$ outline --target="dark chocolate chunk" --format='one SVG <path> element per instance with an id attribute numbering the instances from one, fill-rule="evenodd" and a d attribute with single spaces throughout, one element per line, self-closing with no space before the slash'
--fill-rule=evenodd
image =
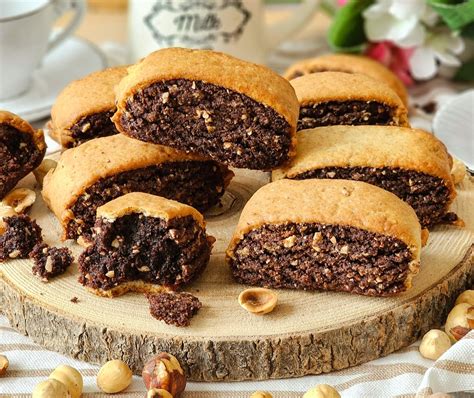
<path id="1" fill-rule="evenodd" d="M 374 101 L 346 101 L 342 102 L 334 101 L 329 101 L 323 103 L 301 106 L 297 129 L 300 130 L 332 125 L 394 125 L 396 124 L 393 118 L 393 109 L 387 105 Z"/>
<path id="2" fill-rule="evenodd" d="M 198 298 L 188 293 L 166 293 L 148 294 L 146 296 L 149 302 L 151 315 L 157 319 L 163 321 L 167 324 L 179 327 L 189 326 L 191 318 L 195 315 L 202 306 L 202 305 Z"/>
<path id="3" fill-rule="evenodd" d="M 0 237 L 0 262 L 10 259 L 21 258 L 28 258 L 28 255 L 32 250 L 36 244 L 42 242 L 42 238 L 41 229 L 36 222 L 26 215 L 19 215 L 15 216 L 2 218 L 6 225 L 6 230 Z"/>
<path id="4" fill-rule="evenodd" d="M 95 229 L 94 243 L 83 252 L 79 259 L 80 282 L 84 285 L 96 289 L 108 290 L 124 282 L 138 280 L 168 286 L 174 288 L 192 280 L 202 273 L 209 260 L 213 240 L 207 237 L 204 229 L 190 216 L 175 218 L 168 220 L 151 217 L 146 217 L 140 214 L 132 214 L 120 218 L 111 223 L 101 218 L 97 219 Z"/>
<path id="5" fill-rule="evenodd" d="M 69 148 L 78 146 L 91 139 L 113 135 L 118 133 L 113 122 L 109 119 L 114 115 L 114 110 L 111 111 L 103 112 L 88 115 L 82 118 L 70 128 L 73 141 L 67 143 L 67 147 Z"/>
<path id="6" fill-rule="evenodd" d="M 284 288 L 310 290 L 322 289 L 326 290 L 343 291 L 372 296 L 386 296 L 396 294 L 405 290 L 404 282 L 409 272 L 409 264 L 411 260 L 411 254 L 406 244 L 395 238 L 348 226 L 326 225 L 315 223 L 290 223 L 275 225 L 265 225 L 246 234 L 234 249 L 234 258 L 230 259 L 231 269 L 236 280 L 241 283 L 272 288 Z"/>
<path id="7" fill-rule="evenodd" d="M 63 274 L 72 263 L 74 260 L 71 250 L 63 246 L 62 248 L 50 247 L 46 243 L 42 243 L 35 246 L 29 255 L 33 260 L 35 265 L 34 265 L 32 270 L 34 274 L 41 278 L 43 281 L 48 282 L 50 278 Z"/>
<path id="8" fill-rule="evenodd" d="M 177 79 L 157 82 L 137 92 L 127 104 L 125 112 L 120 122 L 129 135 L 143 141 L 161 144 L 211 157 L 221 162 L 237 167 L 266 170 L 274 168 L 287 161 L 291 144 L 291 128 L 288 122 L 272 108 L 259 103 L 245 95 L 206 82 Z"/>
<path id="9" fill-rule="evenodd" d="M 45 152 L 39 150 L 34 144 L 31 135 L 27 133 L 21 132 L 9 125 L 2 123 L 0 127 L 0 199 L 4 197 L 9 191 L 15 187 L 19 180 L 25 176 L 40 164 Z"/>
<path id="10" fill-rule="evenodd" d="M 444 181 L 440 178 L 411 170 L 404 170 L 396 168 L 391 168 L 353 167 L 349 168 L 335 167 L 326 167 L 326 168 L 311 170 L 297 175 L 292 179 L 308 179 L 312 178 L 327 179 L 346 179 L 366 182 L 384 189 L 391 192 L 412 206 L 418 216 L 420 223 L 423 227 L 429 227 L 441 222 L 446 222 L 445 217 L 448 210 L 450 192 Z"/>
<path id="11" fill-rule="evenodd" d="M 67 227 L 67 238 L 75 239 L 82 234 L 86 240 L 90 240 L 91 234 L 91 229 L 94 225 L 96 209 L 107 202 L 130 192 L 142 192 L 154 194 L 178 201 L 194 207 L 200 211 L 204 211 L 219 203 L 219 199 L 223 195 L 230 171 L 224 166 L 213 161 L 186 161 L 182 162 L 172 162 L 124 172 L 110 177 L 104 178 L 88 188 L 85 193 L 79 198 L 71 209 L 75 216 L 69 223 Z"/>

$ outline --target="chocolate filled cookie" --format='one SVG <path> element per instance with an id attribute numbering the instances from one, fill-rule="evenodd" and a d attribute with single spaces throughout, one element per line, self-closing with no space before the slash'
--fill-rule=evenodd
<path id="1" fill-rule="evenodd" d="M 42 130 L 36 130 L 27 122 L 16 115 L 7 111 L 0 110 L 0 200 L 24 177 L 39 166 L 44 156 L 46 149 L 43 132 Z"/>
<path id="2" fill-rule="evenodd" d="M 389 86 L 382 82 L 362 74 L 356 73 L 330 72 L 322 72 L 302 76 L 290 81 L 295 89 L 300 105 L 298 125 L 297 129 L 300 130 L 329 125 L 382 125 L 409 126 L 406 109 L 400 98 Z"/>
<path id="3" fill-rule="evenodd" d="M 113 135 L 118 133 L 111 119 L 116 109 L 114 88 L 127 73 L 126 66 L 119 66 L 92 73 L 83 78 L 69 83 L 58 96 L 51 110 L 51 122 L 52 136 L 56 137 L 65 148 L 72 148 L 94 138 Z"/>
<path id="4" fill-rule="evenodd" d="M 224 54 L 211 51 L 171 48 L 154 52 L 129 69 L 129 73 L 117 86 L 117 111 L 113 118 L 118 130 L 127 135 L 140 140 L 169 146 L 207 156 L 231 166 L 254 169 L 269 170 L 287 162 L 293 153 L 294 137 L 298 112 L 298 102 L 293 89 L 289 83 L 268 68 L 243 61 Z"/>
<path id="5" fill-rule="evenodd" d="M 93 243 L 82 253 L 79 259 L 80 282 L 90 290 L 99 295 L 113 297 L 132 291 L 148 293 L 174 289 L 191 281 L 201 274 L 209 260 L 214 239 L 206 235 L 205 224 L 202 216 L 196 209 L 178 202 L 152 195 L 134 192 L 120 197 L 105 204 L 97 209 L 97 217 L 94 229 Z"/>
<path id="6" fill-rule="evenodd" d="M 43 186 L 43 198 L 62 224 L 64 231 L 63 239 L 90 238 L 95 219 L 96 209 L 107 202 L 129 192 L 144 192 L 158 195 L 188 204 L 202 211 L 206 210 L 218 203 L 233 175 L 227 167 L 207 158 L 178 151 L 168 147 L 146 143 L 118 134 L 111 136 L 91 140 L 78 147 L 67 150 L 62 155 L 56 168 L 45 176 Z"/>
<path id="7" fill-rule="evenodd" d="M 362 181 L 378 186 L 391 192 L 412 206 L 416 213 L 422 226 L 429 227 L 437 223 L 454 221 L 457 217 L 453 213 L 448 213 L 449 207 L 456 195 L 450 172 L 450 160 L 445 147 L 435 136 L 422 130 L 398 127 L 372 126 L 333 126 L 300 131 L 297 135 L 298 139 L 297 153 L 291 165 L 273 172 L 272 179 L 288 178 L 301 180 L 313 178 L 326 179 L 346 179 Z"/>
<path id="8" fill-rule="evenodd" d="M 408 103 L 408 96 L 407 91 L 402 81 L 389 69 L 379 62 L 371 58 L 362 55 L 348 54 L 339 54 L 328 54 L 300 61 L 294 64 L 284 72 L 284 77 L 291 80 L 304 75 L 321 72 L 331 71 L 335 72 L 358 73 L 368 76 L 385 83 L 399 96 L 406 107 Z"/>
<path id="9" fill-rule="evenodd" d="M 418 272 L 421 246 L 421 227 L 414 211 L 410 206 L 391 193 L 372 185 L 361 182 L 345 180 L 320 180 L 316 179 L 297 181 L 284 179 L 266 185 L 258 190 L 245 206 L 227 252 L 227 261 L 236 280 L 241 283 L 265 287 L 311 290 L 315 289 L 342 291 L 371 296 L 387 296 L 400 293 L 410 287 L 413 275 Z"/>

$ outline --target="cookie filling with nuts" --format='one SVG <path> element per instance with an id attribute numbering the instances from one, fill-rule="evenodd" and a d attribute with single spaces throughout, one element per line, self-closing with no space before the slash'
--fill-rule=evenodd
<path id="1" fill-rule="evenodd" d="M 0 237 L 0 262 L 10 259 L 23 258 L 28 258 L 28 254 L 32 251 L 35 245 L 42 242 L 42 238 L 41 229 L 35 221 L 26 215 L 16 215 L 18 216 L 4 217 L 3 220 L 6 225 L 6 230 Z"/>
<path id="2" fill-rule="evenodd" d="M 348 101 L 344 102 L 330 101 L 329 102 L 305 105 L 300 108 L 300 112 L 297 129 L 300 130 L 323 126 L 336 125 L 395 125 L 399 124 L 393 119 L 393 109 L 388 105 L 374 101 Z"/>
<path id="3" fill-rule="evenodd" d="M 194 81 L 182 79 L 157 82 L 135 93 L 126 104 L 126 111 L 122 114 L 120 123 L 126 134 L 143 141 L 161 144 L 204 155 L 233 166 L 255 169 L 268 170 L 287 162 L 292 143 L 290 124 L 272 108 L 258 102 L 243 94 L 212 84 L 201 81 Z"/>
<path id="4" fill-rule="evenodd" d="M 6 195 L 9 191 L 15 187 L 19 180 L 25 176 L 40 164 L 45 152 L 45 146 L 41 148 L 36 146 L 30 133 L 23 132 L 8 124 L 0 123 L 0 198 Z"/>
<path id="5" fill-rule="evenodd" d="M 275 288 L 284 288 L 310 290 L 322 289 L 326 290 L 343 291 L 372 296 L 387 296 L 399 293 L 406 289 L 404 283 L 408 273 L 411 254 L 406 244 L 395 238 L 347 226 L 312 223 L 289 223 L 280 225 L 265 225 L 246 234 L 236 247 L 230 263 L 233 274 L 238 283 Z"/>
<path id="6" fill-rule="evenodd" d="M 41 278 L 44 282 L 48 282 L 50 278 L 63 274 L 72 263 L 74 260 L 71 250 L 65 247 L 58 248 L 56 247 L 49 247 L 47 244 L 43 243 L 35 246 L 29 255 L 29 257 L 33 259 L 34 265 L 32 270 L 34 274 Z"/>
<path id="7" fill-rule="evenodd" d="M 68 141 L 65 145 L 66 148 L 70 148 L 78 146 L 91 139 L 113 135 L 118 133 L 111 119 L 115 111 L 115 108 L 114 110 L 87 115 L 82 118 L 73 125 L 70 129 L 72 140 Z"/>
<path id="8" fill-rule="evenodd" d="M 149 292 L 163 291 L 163 287 L 174 289 L 193 280 L 202 273 L 209 260 L 214 239 L 207 236 L 202 215 L 192 207 L 157 196 L 141 193 L 130 193 L 108 203 L 97 210 L 97 218 L 94 229 L 93 243 L 81 255 L 79 259 L 80 282 L 98 294 L 109 296 L 118 295 L 130 290 Z"/>
<path id="9" fill-rule="evenodd" d="M 162 292 L 164 293 L 150 294 L 146 296 L 149 302 L 151 315 L 157 319 L 163 321 L 167 324 L 182 327 L 189 326 L 191 318 L 198 312 L 202 305 L 198 298 L 189 293 L 178 293 Z"/>
<path id="10" fill-rule="evenodd" d="M 393 193 L 413 207 L 419 219 L 420 223 L 423 227 L 430 227 L 438 223 L 453 223 L 458 219 L 456 215 L 448 212 L 448 208 L 450 201 L 450 192 L 443 179 L 423 173 L 421 173 L 411 170 L 405 170 L 394 168 L 390 168 L 354 167 L 350 168 L 336 167 L 327 167 L 325 168 L 311 170 L 292 177 L 298 180 L 315 178 L 322 179 L 346 179 L 366 182 L 384 189 Z"/>
<path id="11" fill-rule="evenodd" d="M 67 238 L 74 239 L 80 236 L 89 241 L 92 233 L 91 229 L 94 225 L 96 209 L 107 202 L 129 192 L 144 192 L 158 195 L 184 203 L 194 207 L 200 211 L 204 211 L 219 203 L 219 199 L 223 194 L 232 174 L 226 167 L 213 161 L 187 161 L 164 163 L 159 165 L 123 172 L 110 177 L 103 178 L 88 188 L 78 199 L 70 210 L 74 215 L 67 226 Z"/>

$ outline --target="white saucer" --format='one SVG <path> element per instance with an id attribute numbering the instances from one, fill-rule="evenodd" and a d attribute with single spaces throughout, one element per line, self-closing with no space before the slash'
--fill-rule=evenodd
<path id="1" fill-rule="evenodd" d="M 470 170 L 474 170 L 474 90 L 468 90 L 454 98 L 443 106 L 436 114 L 433 121 L 433 131 L 436 136 L 445 143 L 450 153 L 465 163 Z"/>
<path id="2" fill-rule="evenodd" d="M 71 37 L 58 47 L 46 55 L 40 68 L 34 72 L 33 83 L 30 89 L 22 95 L 11 99 L 0 101 L 0 109 L 4 109 L 17 114 L 30 122 L 38 120 L 48 116 L 50 112 L 50 109 L 60 91 L 71 81 L 82 77 L 94 71 L 103 69 L 107 67 L 107 59 L 100 49 L 93 44 L 83 39 L 76 37 Z"/>

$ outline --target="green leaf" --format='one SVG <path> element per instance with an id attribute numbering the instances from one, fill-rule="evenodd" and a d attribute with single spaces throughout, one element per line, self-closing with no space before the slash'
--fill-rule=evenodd
<path id="1" fill-rule="evenodd" d="M 454 77 L 455 80 L 462 81 L 474 81 L 474 58 L 472 58 L 461 66 Z"/>
<path id="2" fill-rule="evenodd" d="M 451 29 L 456 31 L 473 22 L 474 22 L 474 0 L 459 1 L 447 0 L 428 0 L 428 4 L 438 13 L 443 20 Z"/>
<path id="3" fill-rule="evenodd" d="M 375 1 L 373 0 L 350 0 L 347 4 L 339 9 L 330 27 L 328 34 L 328 40 L 329 44 L 333 50 L 338 51 L 359 52 L 367 40 L 364 29 L 364 20 L 362 14 L 363 11 Z"/>

